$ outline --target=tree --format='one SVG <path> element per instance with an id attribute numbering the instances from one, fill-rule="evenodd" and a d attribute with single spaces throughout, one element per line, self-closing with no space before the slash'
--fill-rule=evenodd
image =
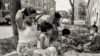
<path id="1" fill-rule="evenodd" d="M 79 19 L 85 20 L 86 18 L 86 3 L 85 2 L 81 2 L 79 5 L 79 14 L 78 12 L 79 16 Z"/>
<path id="2" fill-rule="evenodd" d="M 71 24 L 74 24 L 74 0 L 69 0 L 70 4 L 72 8 L 72 13 L 71 20 Z"/>
<path id="3" fill-rule="evenodd" d="M 0 10 L 2 6 L 2 0 L 0 0 Z"/>
<path id="4" fill-rule="evenodd" d="M 15 17 L 16 13 L 20 8 L 21 10 L 21 7 L 20 0 L 10 0 L 10 12 L 12 19 L 13 32 L 14 38 L 15 47 L 17 47 L 19 37 L 18 36 L 17 25 L 16 24 Z"/>
<path id="5" fill-rule="evenodd" d="M 70 10 L 72 9 L 68 10 L 68 17 L 71 18 L 72 18 L 72 10 Z"/>
<path id="6" fill-rule="evenodd" d="M 61 13 L 63 18 L 69 18 L 68 13 L 67 11 L 62 11 L 62 13 Z"/>

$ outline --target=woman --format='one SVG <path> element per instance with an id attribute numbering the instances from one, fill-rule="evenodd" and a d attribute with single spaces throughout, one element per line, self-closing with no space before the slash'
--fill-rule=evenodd
<path id="1" fill-rule="evenodd" d="M 26 17 L 30 15 L 30 14 L 34 14 L 33 17 L 33 19 L 36 15 L 36 10 L 33 10 L 35 9 L 31 7 L 27 7 L 19 10 L 18 11 L 16 14 L 16 20 L 15 18 L 18 29 L 23 30 L 25 27 L 23 23 L 23 21 L 25 18 Z"/>
<path id="2" fill-rule="evenodd" d="M 36 34 L 40 32 L 37 31 L 37 27 L 35 23 L 36 11 L 35 9 L 31 8 L 30 7 L 28 12 L 26 11 L 28 14 L 23 18 L 25 19 L 21 18 L 19 19 L 18 18 L 16 22 L 18 27 L 19 25 L 20 27 L 23 24 L 26 26 L 22 29 L 18 28 L 19 38 L 18 44 L 17 51 L 23 55 L 25 52 L 27 50 L 31 48 L 37 47 L 36 46 L 37 38 L 38 34 Z M 21 21 L 19 21 L 20 19 L 23 21 L 21 25 L 19 24 L 20 22 L 21 24 Z M 25 12 L 24 11 L 24 13 L 25 13 Z"/>

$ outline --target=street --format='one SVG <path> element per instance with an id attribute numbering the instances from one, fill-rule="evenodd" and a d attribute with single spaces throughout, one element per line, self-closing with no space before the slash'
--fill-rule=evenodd
<path id="1" fill-rule="evenodd" d="M 0 39 L 8 38 L 12 36 L 13 36 L 12 29 L 12 27 L 10 26 L 5 26 L 7 25 L 4 26 L 0 25 Z"/>

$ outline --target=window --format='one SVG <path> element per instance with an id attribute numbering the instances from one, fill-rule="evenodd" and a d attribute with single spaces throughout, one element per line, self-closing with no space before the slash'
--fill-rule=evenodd
<path id="1" fill-rule="evenodd" d="M 49 0 L 47 0 L 48 5 L 50 3 Z"/>
<path id="2" fill-rule="evenodd" d="M 8 3 L 5 3 L 5 9 L 8 10 L 8 5 L 9 7 Z"/>
<path id="3" fill-rule="evenodd" d="M 47 8 L 45 5 L 44 7 L 45 11 Z"/>
<path id="4" fill-rule="evenodd" d="M 25 4 L 29 4 L 29 1 L 27 0 L 24 1 Z"/>
<path id="5" fill-rule="evenodd" d="M 38 2 L 38 6 L 40 7 L 41 6 L 41 2 Z"/>
<path id="6" fill-rule="evenodd" d="M 44 0 L 45 5 L 47 2 L 47 0 Z"/>

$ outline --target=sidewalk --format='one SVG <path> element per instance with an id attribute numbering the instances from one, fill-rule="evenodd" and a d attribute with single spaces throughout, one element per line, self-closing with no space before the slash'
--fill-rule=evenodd
<path id="1" fill-rule="evenodd" d="M 78 53 L 74 51 L 67 51 L 69 52 L 65 52 L 64 55 L 65 56 L 100 56 L 100 53 L 95 54 L 97 53 Z"/>

